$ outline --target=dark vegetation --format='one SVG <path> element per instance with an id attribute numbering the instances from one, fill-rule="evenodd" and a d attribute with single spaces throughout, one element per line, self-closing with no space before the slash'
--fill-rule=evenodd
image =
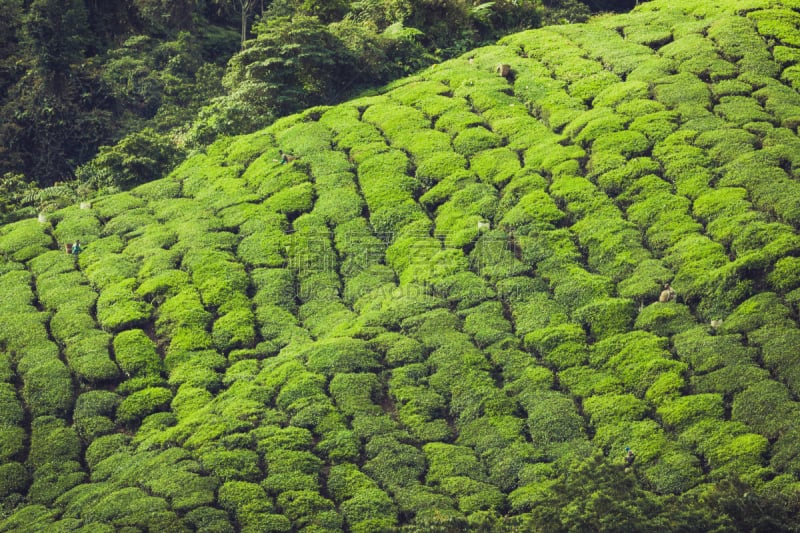
<path id="1" fill-rule="evenodd" d="M 517 33 L 340 104 L 309 107 L 244 136 L 222 136 L 160 179 L 0 227 L 0 531 L 776 531 L 800 530 L 800 325 L 800 140 L 800 5 L 791 1 L 654 0 L 629 13 Z M 675 288 L 675 301 L 657 302 L 665 282 Z M 64 254 L 64 243 L 83 241 L 78 258 Z M 244 54 L 230 76 L 247 76 Z M 285 165 L 278 161 L 281 150 L 297 158 Z M 497 64 L 510 64 L 509 76 L 497 75 Z M 635 452 L 633 465 L 625 464 L 626 447 Z"/>

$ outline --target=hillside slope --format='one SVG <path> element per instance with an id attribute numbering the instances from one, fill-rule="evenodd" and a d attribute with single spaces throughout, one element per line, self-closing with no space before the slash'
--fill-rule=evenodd
<path id="1" fill-rule="evenodd" d="M 0 531 L 323 531 L 564 529 L 693 530 L 797 527 L 800 463 L 800 328 L 800 180 L 800 1 L 655 1 L 629 14 L 521 33 L 394 84 L 378 95 L 293 115 L 256 134 L 220 140 L 160 181 L 57 212 L 46 221 L 28 220 L 0 227 L 0 489 L 5 515 Z M 63 251 L 76 238 L 85 244 L 77 260 Z M 676 291 L 675 301 L 657 301 L 667 281 Z M 626 447 L 637 454 L 632 468 L 623 464 Z M 495 73 L 500 62 L 511 66 L 508 78 Z M 280 165 L 279 149 L 298 157 Z"/>

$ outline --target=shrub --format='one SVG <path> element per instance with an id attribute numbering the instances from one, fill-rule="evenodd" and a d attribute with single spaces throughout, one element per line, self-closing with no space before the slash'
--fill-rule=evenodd
<path id="1" fill-rule="evenodd" d="M 420 204 L 425 207 L 430 211 L 434 211 L 440 205 L 449 199 L 451 195 L 466 185 L 477 181 L 477 176 L 471 171 L 463 170 L 453 172 L 426 191 L 419 199 Z"/>
<path id="2" fill-rule="evenodd" d="M 201 302 L 199 292 L 193 287 L 186 287 L 173 297 L 169 298 L 159 307 L 156 325 L 159 336 L 173 336 L 178 329 L 187 327 L 205 330 L 210 323 L 211 315 L 205 309 Z"/>
<path id="3" fill-rule="evenodd" d="M 259 465 L 259 459 L 258 454 L 249 450 L 236 449 L 234 450 L 216 450 L 205 453 L 200 456 L 200 461 L 204 468 L 218 476 L 225 482 L 234 480 L 251 481 L 257 481 L 262 475 Z"/>
<path id="4" fill-rule="evenodd" d="M 638 329 L 643 329 L 661 336 L 670 336 L 685 331 L 697 324 L 689 309 L 685 305 L 674 303 L 660 303 L 656 302 L 644 308 L 639 314 L 635 322 L 634 327 Z"/>
<path id="5" fill-rule="evenodd" d="M 21 463 L 10 461 L 3 457 L 3 463 L 0 467 L 0 495 L 4 500 L 14 493 L 23 493 L 30 483 L 29 473 Z"/>
<path id="6" fill-rule="evenodd" d="M 609 424 L 617 424 L 624 421 L 634 421 L 642 419 L 648 411 L 648 407 L 646 403 L 631 394 L 604 394 L 589 397 L 584 399 L 583 404 L 584 410 L 589 416 L 593 425 L 597 426 L 601 426 Z"/>
<path id="7" fill-rule="evenodd" d="M 255 343 L 256 338 L 255 325 L 255 318 L 253 312 L 248 308 L 243 308 L 239 307 L 231 310 L 217 319 L 214 323 L 212 331 L 212 338 L 217 349 L 226 353 L 233 349 L 251 346 Z"/>
<path id="8" fill-rule="evenodd" d="M 615 74 L 609 71 L 603 70 L 572 82 L 569 87 L 569 94 L 574 97 L 585 103 L 591 102 L 597 95 L 610 86 L 620 81 L 620 78 Z"/>
<path id="9" fill-rule="evenodd" d="M 36 469 L 33 475 L 33 480 L 27 495 L 30 502 L 49 505 L 63 493 L 85 481 L 87 475 L 81 469 L 80 463 L 74 460 L 63 459 L 58 461 L 49 462 Z"/>
<path id="10" fill-rule="evenodd" d="M 217 500 L 220 506 L 224 509 L 237 515 L 243 508 L 249 504 L 256 504 L 259 506 L 249 509 L 254 512 L 257 508 L 263 512 L 271 512 L 274 508 L 271 499 L 268 497 L 263 488 L 256 483 L 251 482 L 234 480 L 225 482 L 219 489 Z"/>
<path id="11" fill-rule="evenodd" d="M 141 330 L 135 329 L 121 332 L 115 336 L 113 344 L 115 359 L 121 370 L 129 377 L 159 375 L 162 369 L 161 359 L 156 350 L 156 344 Z"/>
<path id="12" fill-rule="evenodd" d="M 19 456 L 25 448 L 26 432 L 23 428 L 10 425 L 4 425 L 0 427 L 0 459 L 4 462 L 11 461 Z"/>
<path id="13" fill-rule="evenodd" d="M 461 313 L 465 315 L 464 331 L 471 334 L 479 347 L 485 347 L 511 335 L 511 325 L 503 315 L 503 308 L 501 303 L 497 301 L 484 302 L 464 313 Z"/>
<path id="14" fill-rule="evenodd" d="M 714 111 L 728 121 L 740 126 L 750 122 L 757 122 L 761 121 L 777 123 L 776 119 L 764 110 L 758 102 L 749 96 L 724 96 L 720 98 L 720 103 L 714 107 Z"/>
<path id="15" fill-rule="evenodd" d="M 88 308 L 86 312 L 80 311 L 79 308 L 63 307 L 54 314 L 50 324 L 52 334 L 55 339 L 61 343 L 68 345 L 75 341 L 88 330 L 92 330 L 96 328 L 96 324 L 93 317 L 88 312 Z"/>
<path id="16" fill-rule="evenodd" d="M 279 268 L 254 269 L 251 274 L 253 284 L 257 291 L 252 300 L 256 306 L 273 305 L 279 306 L 289 310 L 294 310 L 296 306 L 295 300 L 294 281 L 294 277 L 291 270 Z"/>
<path id="17" fill-rule="evenodd" d="M 372 414 L 378 414 L 382 412 L 381 408 L 373 403 L 372 397 L 378 395 L 382 385 L 375 374 L 364 373 L 366 374 L 338 374 L 333 377 L 329 385 L 330 393 L 342 413 L 346 416 L 351 416 L 357 413 Z"/>
<path id="18" fill-rule="evenodd" d="M 729 315 L 720 328 L 722 332 L 737 333 L 748 333 L 765 325 L 778 326 L 789 324 L 789 309 L 783 304 L 775 293 L 763 292 L 750 298 L 738 306 L 731 315 Z"/>
<path id="19" fill-rule="evenodd" d="M 586 397 L 594 394 L 623 393 L 623 384 L 621 380 L 611 373 L 599 371 L 588 366 L 581 365 L 568 368 L 559 372 L 559 382 L 573 395 L 579 397 Z"/>
<path id="20" fill-rule="evenodd" d="M 299 491 L 288 491 L 281 494 L 277 500 L 279 507 L 283 510 L 283 514 L 293 522 L 294 527 L 299 529 L 308 526 L 329 529 L 340 529 L 342 525 L 342 519 L 335 510 L 333 502 L 323 497 L 314 491 L 306 490 Z"/>
<path id="21" fill-rule="evenodd" d="M 800 390 L 800 367 L 795 356 L 795 348 L 800 340 L 800 330 L 792 328 L 764 326 L 748 335 L 748 339 L 751 343 L 760 346 L 763 363 L 782 380 L 783 380 L 792 391 Z"/>
<path id="22" fill-rule="evenodd" d="M 507 230 L 513 230 L 518 229 L 525 225 L 533 224 L 535 226 L 551 225 L 557 223 L 564 218 L 564 213 L 557 207 L 555 203 L 549 195 L 543 191 L 535 190 L 528 193 L 519 199 L 518 203 L 505 214 L 499 223 L 500 227 Z"/>
<path id="23" fill-rule="evenodd" d="M 800 258 L 794 257 L 783 257 L 777 261 L 768 276 L 768 280 L 772 288 L 781 294 L 785 294 L 800 286 Z"/>
<path id="24" fill-rule="evenodd" d="M 771 439 L 777 437 L 794 426 L 799 413 L 797 404 L 789 399 L 788 389 L 783 384 L 770 380 L 764 380 L 753 384 L 735 396 L 732 404 L 731 419 L 735 421 L 741 421 L 766 437 Z"/>
<path id="25" fill-rule="evenodd" d="M 482 151 L 499 147 L 501 144 L 501 138 L 496 134 L 480 126 L 465 129 L 458 133 L 453 140 L 453 147 L 456 152 L 469 158 Z"/>
<path id="26" fill-rule="evenodd" d="M 114 429 L 114 425 L 111 421 L 117 408 L 121 401 L 119 395 L 111 391 L 96 390 L 84 392 L 77 398 L 73 416 L 79 432 L 84 439 L 89 441 L 104 433 Z M 101 431 L 92 431 L 93 428 Z"/>
<path id="27" fill-rule="evenodd" d="M 86 462 L 90 469 L 94 470 L 97 465 L 106 459 L 117 453 L 126 454 L 129 452 L 130 436 L 119 433 L 114 433 L 96 438 L 87 448 L 85 454 Z"/>
<path id="28" fill-rule="evenodd" d="M 100 222 L 93 213 L 83 210 L 72 210 L 69 215 L 59 221 L 53 233 L 56 240 L 60 243 L 73 243 L 79 238 L 82 242 L 87 242 L 95 240 L 100 237 L 101 229 Z"/>
<path id="29" fill-rule="evenodd" d="M 425 457 L 422 451 L 413 446 L 399 442 L 395 437 L 387 435 L 372 438 L 367 444 L 365 451 L 368 458 L 362 470 L 382 486 L 389 488 L 398 488 L 418 484 L 425 470 Z"/>
<path id="30" fill-rule="evenodd" d="M 29 455 L 27 461 L 36 470 L 49 463 L 57 464 L 62 462 L 75 461 L 79 460 L 81 453 L 81 443 L 76 431 L 70 427 L 66 427 L 63 420 L 52 416 L 42 416 L 34 419 L 31 426 Z"/>
<path id="31" fill-rule="evenodd" d="M 548 274 L 552 285 L 554 285 L 554 300 L 569 309 L 574 310 L 589 304 L 595 300 L 609 296 L 613 286 L 611 281 L 608 277 L 591 273 L 578 266 L 571 266 L 560 272 L 554 271 Z"/>
<path id="32" fill-rule="evenodd" d="M 532 391 L 521 396 L 519 400 L 526 411 L 528 418 L 527 422 L 533 444 L 547 453 L 554 445 L 583 437 L 583 419 L 578 413 L 574 404 L 567 396 L 554 391 Z"/>
<path id="33" fill-rule="evenodd" d="M 655 99 L 670 108 L 678 108 L 682 105 L 693 104 L 707 108 L 710 106 L 710 91 L 707 84 L 692 74 L 686 72 L 663 78 L 657 82 L 653 90 Z"/>
<path id="34" fill-rule="evenodd" d="M 172 395 L 171 390 L 159 387 L 150 387 L 133 393 L 122 401 L 117 410 L 117 420 L 120 424 L 131 425 L 139 422 L 148 415 L 167 408 L 172 399 Z"/>
<path id="35" fill-rule="evenodd" d="M 365 341 L 345 338 L 338 338 L 319 341 L 305 350 L 308 368 L 313 371 L 322 373 L 329 376 L 342 372 L 367 371 L 377 368 L 377 355 L 368 348 Z"/>
<path id="36" fill-rule="evenodd" d="M 139 233 L 141 229 L 156 222 L 156 219 L 149 208 L 137 208 L 124 211 L 116 215 L 107 221 L 103 228 L 103 236 L 117 235 L 125 239 L 129 238 Z"/>
<path id="37" fill-rule="evenodd" d="M 24 412 L 16 395 L 16 391 L 11 383 L 0 383 L 0 426 L 12 426 L 19 425 L 23 420 L 24 416 Z"/>
<path id="38" fill-rule="evenodd" d="M 442 443 L 430 443 L 423 446 L 423 451 L 426 456 L 429 465 L 426 477 L 427 484 L 439 484 L 447 478 L 455 476 L 463 476 L 477 480 L 485 479 L 485 475 L 473 452 L 470 448 Z"/>
<path id="39" fill-rule="evenodd" d="M 88 264 L 87 254 L 81 253 L 81 258 L 86 274 L 93 286 L 99 289 L 104 289 L 114 284 L 136 276 L 138 270 L 138 266 L 132 259 L 120 254 L 108 253 L 104 253 L 95 260 Z"/>
<path id="40" fill-rule="evenodd" d="M 192 510 L 187 513 L 184 519 L 188 525 L 198 531 L 205 531 L 219 533 L 233 533 L 235 530 L 226 512 L 222 510 L 210 507 L 203 506 Z"/>
<path id="41" fill-rule="evenodd" d="M 643 134 L 636 131 L 625 130 L 625 131 L 605 133 L 596 137 L 592 145 L 592 149 L 601 152 L 611 152 L 621 154 L 627 158 L 644 155 L 647 150 L 651 147 L 651 141 Z"/>
<path id="42" fill-rule="evenodd" d="M 395 332 L 387 332 L 379 335 L 369 341 L 369 346 L 375 351 L 383 354 L 385 363 L 392 367 L 399 367 L 404 365 L 422 361 L 424 356 L 424 352 L 422 344 L 418 341 L 414 339 Z"/>
<path id="43" fill-rule="evenodd" d="M 213 362 L 204 361 L 202 356 L 192 358 L 188 361 L 176 364 L 172 363 L 169 379 L 169 384 L 178 387 L 185 384 L 193 388 L 206 389 L 213 392 L 218 391 L 222 385 L 222 380 L 221 375 L 210 366 Z"/>
<path id="44" fill-rule="evenodd" d="M 708 419 L 723 419 L 724 411 L 721 395 L 708 393 L 685 396 L 673 400 L 658 407 L 657 412 L 666 425 L 680 429 L 684 429 L 697 422 Z"/>
<path id="45" fill-rule="evenodd" d="M 24 372 L 23 377 L 23 398 L 34 417 L 45 415 L 66 416 L 72 406 L 74 400 L 71 375 L 64 363 L 57 359 L 45 361 Z"/>
<path id="46" fill-rule="evenodd" d="M 617 286 L 618 295 L 624 298 L 630 298 L 641 303 L 656 300 L 662 289 L 664 281 L 672 278 L 672 272 L 663 265 L 661 261 L 654 259 L 646 259 L 639 262 L 635 269 L 627 278 L 620 281 Z"/>
<path id="47" fill-rule="evenodd" d="M 111 285 L 106 286 L 100 295 L 97 302 L 97 318 L 102 327 L 112 331 L 118 331 L 140 325 L 149 319 L 152 312 L 151 306 L 145 302 L 138 299 L 134 293 L 135 279 L 127 279 Z"/>
<path id="48" fill-rule="evenodd" d="M 540 328 L 525 336 L 525 344 L 531 347 L 540 353 L 544 359 L 559 368 L 564 368 L 584 363 L 588 356 L 588 350 L 585 343 L 585 332 L 578 324 L 566 323 Z"/>
<path id="49" fill-rule="evenodd" d="M 610 108 L 599 107 L 580 115 L 565 128 L 564 133 L 573 137 L 575 141 L 585 146 L 593 141 L 602 135 L 622 131 L 628 121 L 626 118 L 613 112 Z M 576 151 L 574 155 L 579 155 Z"/>
<path id="50" fill-rule="evenodd" d="M 758 353 L 754 347 L 744 346 L 742 336 L 733 334 L 725 335 L 711 335 L 706 327 L 696 327 L 688 330 L 673 337 L 673 341 L 676 352 L 681 359 L 688 362 L 696 372 L 708 372 L 727 365 L 746 364 L 756 360 Z"/>
<path id="51" fill-rule="evenodd" d="M 310 211 L 313 204 L 314 198 L 313 188 L 312 184 L 306 182 L 277 192 L 264 201 L 263 205 L 266 209 L 280 213 L 289 216 L 295 216 Z"/>
<path id="52" fill-rule="evenodd" d="M 222 306 L 237 293 L 244 293 L 247 289 L 249 281 L 243 265 L 235 261 L 229 253 L 205 249 L 195 249 L 187 252 L 183 259 L 183 264 L 190 272 L 192 279 L 199 290 L 205 303 L 212 306 Z"/>
<path id="53" fill-rule="evenodd" d="M 394 503 L 386 493 L 377 487 L 360 489 L 353 497 L 340 504 L 341 512 L 346 522 L 355 530 L 369 531 L 369 525 L 364 522 L 380 521 L 381 526 L 390 528 L 397 525 L 397 514 Z"/>
<path id="54" fill-rule="evenodd" d="M 456 444 L 473 448 L 478 456 L 492 466 L 503 462 L 505 455 L 513 445 L 526 442 L 523 436 L 525 423 L 523 419 L 508 415 L 499 415 L 479 418 L 462 425 Z"/>
<path id="55" fill-rule="evenodd" d="M 98 330 L 86 330 L 81 337 L 76 339 L 66 347 L 64 354 L 72 370 L 82 379 L 92 382 L 111 380 L 119 377 L 119 369 L 111 358 L 109 347 L 111 336 Z"/>
<path id="56" fill-rule="evenodd" d="M 639 116 L 633 119 L 628 127 L 630 130 L 644 134 L 651 143 L 656 143 L 664 140 L 678 128 L 678 113 L 673 111 L 658 111 L 651 113 Z"/>
<path id="57" fill-rule="evenodd" d="M 699 483 L 699 479 L 703 476 L 698 458 L 693 455 L 683 452 L 674 452 L 665 454 L 659 457 L 657 463 L 645 469 L 645 477 L 652 485 L 654 491 L 662 494 L 666 493 L 677 494 L 684 493 Z"/>
<path id="58" fill-rule="evenodd" d="M 634 303 L 631 299 L 612 298 L 593 302 L 576 310 L 573 316 L 588 328 L 595 339 L 602 339 L 614 334 L 626 332 L 634 321 L 635 311 Z"/>
<path id="59" fill-rule="evenodd" d="M 4 231 L 0 235 L 0 253 L 8 256 L 12 256 L 25 248 L 30 246 L 46 248 L 50 246 L 52 242 L 52 238 L 45 233 L 42 225 L 36 218 L 17 222 L 4 227 Z"/>
<path id="60" fill-rule="evenodd" d="M 750 385 L 769 378 L 769 372 L 753 364 L 732 364 L 706 374 L 692 376 L 691 380 L 691 384 L 694 390 L 699 393 L 720 393 L 729 398 L 735 393 L 737 393 L 749 387 Z"/>

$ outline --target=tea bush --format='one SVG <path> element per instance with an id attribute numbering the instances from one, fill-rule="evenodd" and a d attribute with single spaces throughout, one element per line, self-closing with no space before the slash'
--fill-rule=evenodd
<path id="1" fill-rule="evenodd" d="M 168 389 L 157 387 L 151 387 L 140 391 L 134 392 L 123 400 L 117 409 L 117 421 L 121 424 L 128 425 L 132 425 L 139 422 L 145 417 L 150 414 L 157 411 L 166 409 L 173 397 L 172 392 Z"/>

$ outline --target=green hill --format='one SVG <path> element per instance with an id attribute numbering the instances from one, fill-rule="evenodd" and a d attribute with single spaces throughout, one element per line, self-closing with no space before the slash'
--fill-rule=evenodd
<path id="1" fill-rule="evenodd" d="M 84 205 L 0 227 L 0 531 L 463 531 L 596 530 L 623 531 L 796 530 L 800 525 L 800 330 L 797 325 L 800 288 L 800 1 L 656 0 L 628 13 L 521 33 L 393 84 L 378 94 L 290 116 L 253 135 L 221 139 L 164 179 Z M 78 238 L 84 245 L 76 260 L 63 249 Z M 675 300 L 658 302 L 665 282 L 675 288 Z M 280 165 L 279 149 L 298 158 Z M 624 464 L 626 447 L 636 454 L 632 466 Z M 496 73 L 499 63 L 511 66 L 507 78 Z"/>

